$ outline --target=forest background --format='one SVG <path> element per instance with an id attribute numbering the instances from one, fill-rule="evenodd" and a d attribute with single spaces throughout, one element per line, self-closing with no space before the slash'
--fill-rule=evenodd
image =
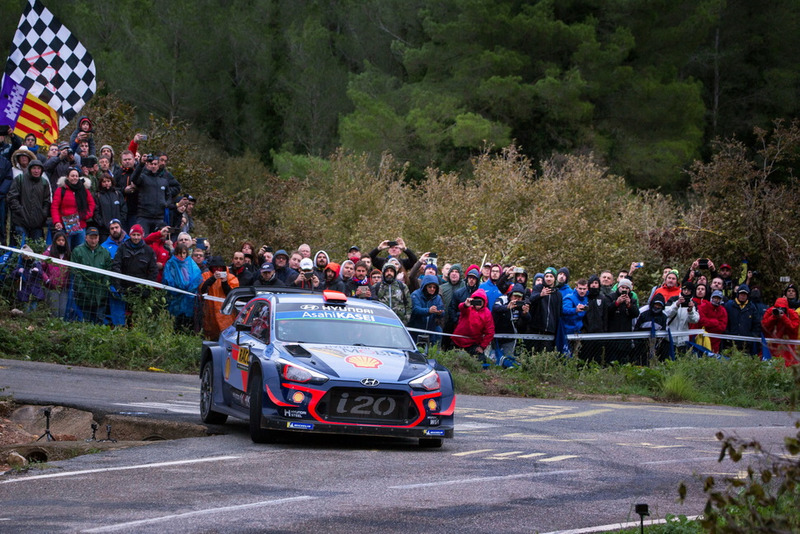
<path id="1" fill-rule="evenodd" d="M 151 135 L 142 151 L 167 150 L 175 176 L 199 201 L 196 213 L 215 250 L 227 256 L 244 239 L 290 249 L 303 241 L 340 259 L 352 243 L 368 250 L 384 239 L 403 236 L 412 248 L 455 261 L 514 261 L 534 271 L 565 265 L 582 275 L 643 260 L 648 284 L 667 263 L 684 269 L 698 256 L 738 265 L 744 259 L 759 272 L 760 283 L 776 291 L 780 276 L 800 277 L 798 204 L 800 192 L 793 170 L 800 154 L 800 61 L 800 3 L 788 0 L 760 4 L 742 0 L 547 0 L 526 2 L 503 0 L 160 0 L 46 0 L 46 4 L 94 54 L 101 87 L 84 111 L 95 120 L 97 138 L 120 152 L 137 130 Z M 24 1 L 0 0 L 0 48 L 8 51 Z"/>

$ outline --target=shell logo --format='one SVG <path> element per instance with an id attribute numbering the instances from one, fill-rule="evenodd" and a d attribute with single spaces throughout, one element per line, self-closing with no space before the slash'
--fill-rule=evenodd
<path id="1" fill-rule="evenodd" d="M 358 368 L 369 368 L 376 369 L 384 363 L 382 361 L 370 356 L 357 355 L 346 357 L 344 361 Z"/>

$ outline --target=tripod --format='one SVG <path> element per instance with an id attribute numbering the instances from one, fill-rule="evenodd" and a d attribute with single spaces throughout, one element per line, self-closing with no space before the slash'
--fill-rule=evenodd
<path id="1" fill-rule="evenodd" d="M 50 426 L 51 408 L 45 408 L 43 412 L 46 418 L 46 429 L 44 434 L 37 439 L 37 442 L 44 438 L 46 438 L 46 441 L 56 441 L 50 430 Z"/>

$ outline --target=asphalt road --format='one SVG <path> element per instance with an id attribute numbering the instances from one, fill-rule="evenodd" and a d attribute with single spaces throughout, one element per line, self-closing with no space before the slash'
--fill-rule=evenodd
<path id="1" fill-rule="evenodd" d="M 137 448 L 89 455 L 47 465 L 47 469 L 0 477 L 0 532 L 382 532 L 546 532 L 639 521 L 633 510 L 635 503 L 647 503 L 656 519 L 669 514 L 697 515 L 703 508 L 702 477 L 741 474 L 746 465 L 717 461 L 720 448 L 714 434 L 720 430 L 759 440 L 776 451 L 800 415 L 719 407 L 458 396 L 456 435 L 439 450 L 420 450 L 414 441 L 342 437 L 291 436 L 274 445 L 253 445 L 242 422 L 231 420 L 210 437 L 160 442 Z M 129 413 L 198 423 L 198 377 L 89 369 L 0 359 L 0 395 L 12 395 L 20 402 L 61 404 L 106 413 Z M 677 504 L 677 487 L 683 481 L 690 487 L 687 501 Z"/>

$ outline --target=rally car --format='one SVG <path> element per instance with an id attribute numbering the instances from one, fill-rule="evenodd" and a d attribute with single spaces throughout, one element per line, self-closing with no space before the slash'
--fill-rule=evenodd
<path id="1" fill-rule="evenodd" d="M 223 424 L 229 416 L 248 420 L 251 438 L 256 443 L 270 442 L 279 431 L 407 437 L 417 438 L 422 447 L 440 447 L 444 438 L 452 438 L 455 400 L 452 378 L 447 369 L 419 352 L 407 330 L 390 308 L 378 302 L 347 297 L 339 292 L 308 293 L 297 290 L 250 287 L 231 290 L 222 308 L 222 313 L 238 313 L 233 325 L 223 331 L 218 342 L 204 342 L 201 359 L 201 418 L 207 424 Z"/>

